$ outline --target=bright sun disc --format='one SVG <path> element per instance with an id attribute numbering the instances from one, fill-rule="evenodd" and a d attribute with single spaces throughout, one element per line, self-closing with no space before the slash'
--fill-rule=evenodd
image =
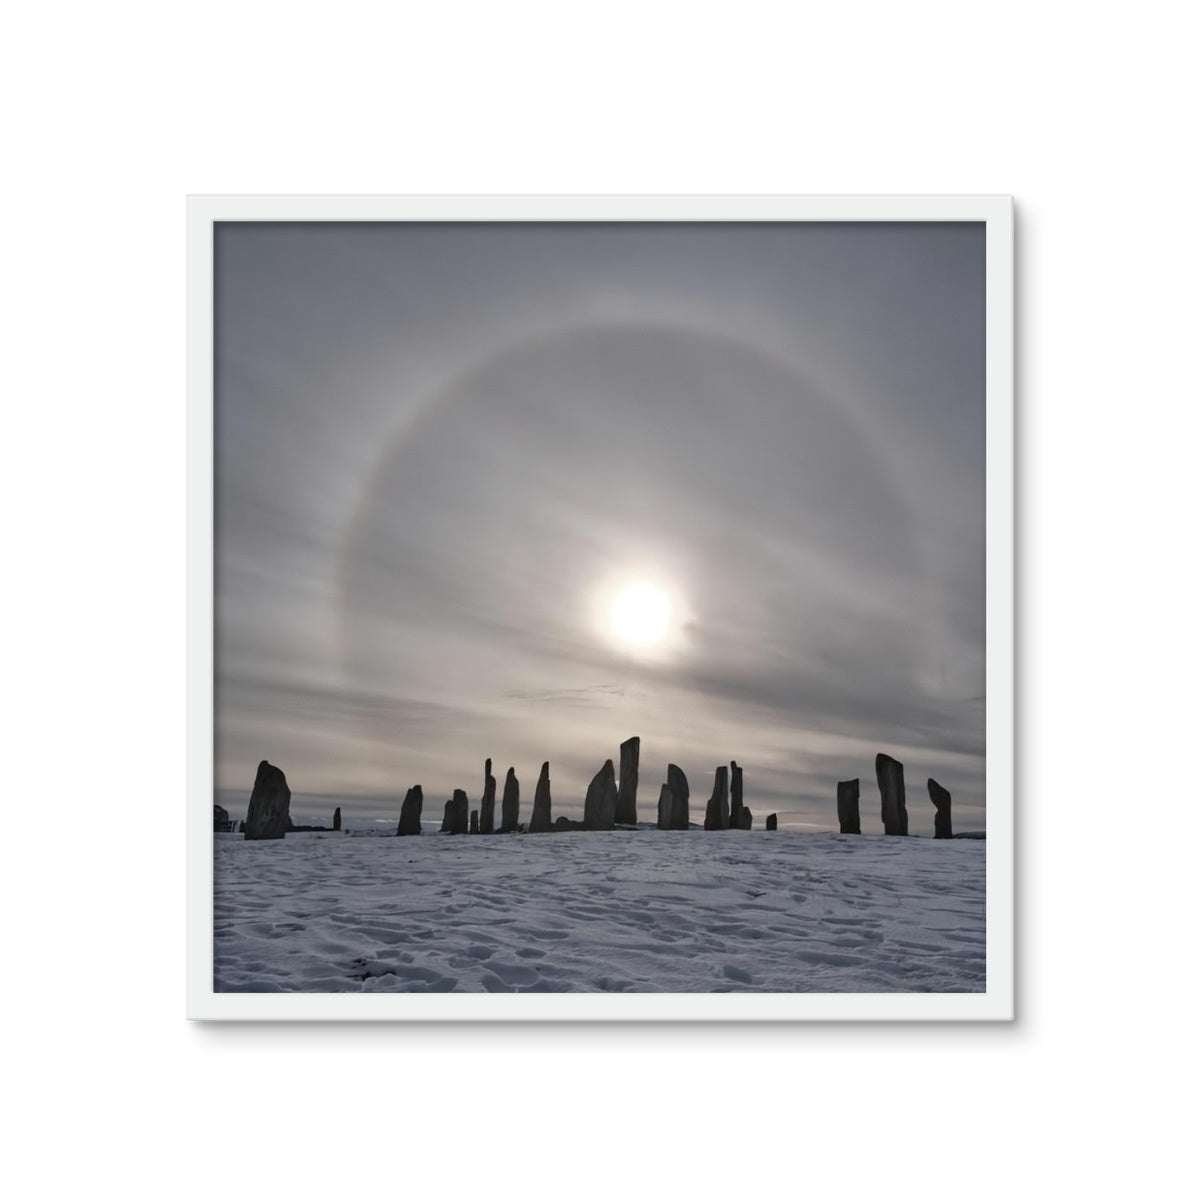
<path id="1" fill-rule="evenodd" d="M 609 607 L 608 618 L 610 630 L 617 639 L 636 646 L 647 647 L 660 642 L 667 633 L 671 612 L 671 604 L 666 592 L 653 584 L 639 581 L 626 586 L 615 595 Z"/>

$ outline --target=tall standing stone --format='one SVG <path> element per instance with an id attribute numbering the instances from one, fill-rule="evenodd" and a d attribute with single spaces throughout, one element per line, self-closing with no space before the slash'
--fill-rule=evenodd
<path id="1" fill-rule="evenodd" d="M 729 826 L 728 775 L 728 767 L 721 766 L 716 769 L 713 792 L 707 806 L 704 826 L 704 830 L 727 830 Z"/>
<path id="2" fill-rule="evenodd" d="M 421 785 L 416 785 L 408 789 L 402 805 L 396 836 L 417 835 L 421 834 L 421 820 L 423 805 L 423 794 Z"/>
<path id="3" fill-rule="evenodd" d="M 480 833 L 487 834 L 494 832 L 495 824 L 495 806 L 496 780 L 491 771 L 492 761 L 489 757 L 485 764 L 485 779 L 484 794 L 481 800 L 479 811 L 480 815 L 479 822 Z"/>
<path id="4" fill-rule="evenodd" d="M 672 830 L 688 830 L 690 817 L 689 807 L 690 791 L 688 781 L 684 772 L 676 764 L 668 764 L 668 774 L 667 785 L 672 795 L 672 807 L 668 828 Z"/>
<path id="5" fill-rule="evenodd" d="M 729 827 L 737 829 L 742 828 L 740 813 L 743 807 L 742 770 L 734 760 L 730 766 L 730 800 Z"/>
<path id="6" fill-rule="evenodd" d="M 333 816 L 333 829 L 335 832 L 341 830 L 341 811 L 340 806 L 335 808 Z"/>
<path id="7" fill-rule="evenodd" d="M 249 840 L 270 840 L 283 838 L 290 823 L 289 807 L 291 794 L 284 773 L 264 759 L 259 765 L 244 827 L 244 839 Z"/>
<path id="8" fill-rule="evenodd" d="M 847 781 L 839 781 L 837 785 L 837 810 L 840 834 L 861 834 L 861 824 L 859 808 L 860 787 L 858 778 Z"/>
<path id="9" fill-rule="evenodd" d="M 519 821 L 519 784 L 514 768 L 510 767 L 507 772 L 502 799 L 501 818 L 501 833 L 517 832 Z"/>
<path id="10" fill-rule="evenodd" d="M 743 830 L 749 831 L 752 827 L 752 815 L 751 811 L 748 807 L 743 805 L 739 811 L 737 828 Z"/>
<path id="11" fill-rule="evenodd" d="M 951 822 L 951 794 L 933 779 L 929 777 L 927 784 L 930 798 L 935 807 L 935 830 L 934 837 L 940 839 L 953 837 Z"/>
<path id="12" fill-rule="evenodd" d="M 766 819 L 765 827 L 767 831 L 777 831 L 778 823 L 778 818 L 776 813 L 772 813 L 767 816 Z"/>
<path id="13" fill-rule="evenodd" d="M 903 764 L 888 755 L 881 753 L 876 756 L 876 775 L 881 794 L 881 813 L 885 835 L 907 836 L 908 825 L 903 774 Z"/>
<path id="14" fill-rule="evenodd" d="M 551 799 L 549 773 L 549 762 L 544 762 L 542 766 L 536 786 L 532 813 L 529 828 L 530 833 L 548 832 L 552 831 L 551 808 Z"/>
<path id="15" fill-rule="evenodd" d="M 635 736 L 628 739 L 620 745 L 620 779 L 615 820 L 617 824 L 636 825 L 637 821 L 636 804 L 640 743 L 640 738 Z"/>
<path id="16" fill-rule="evenodd" d="M 442 827 L 442 832 L 453 834 L 467 834 L 469 826 L 469 803 L 466 793 L 461 789 L 455 789 L 451 800 L 446 802 Z"/>
<path id="17" fill-rule="evenodd" d="M 470 810 L 469 829 L 469 833 L 474 835 L 479 833 L 479 811 L 475 809 Z"/>
<path id="18" fill-rule="evenodd" d="M 617 800 L 617 790 L 612 759 L 608 759 L 589 785 L 585 798 L 584 827 L 590 830 L 610 830 L 614 829 Z"/>
<path id="19" fill-rule="evenodd" d="M 664 783 L 661 787 L 657 811 L 657 829 L 662 830 L 669 830 L 671 826 L 671 821 L 674 799 L 673 793 L 668 784 Z"/>

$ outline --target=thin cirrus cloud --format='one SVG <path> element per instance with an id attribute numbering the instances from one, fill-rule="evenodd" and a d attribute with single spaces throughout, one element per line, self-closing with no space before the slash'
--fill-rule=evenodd
<path id="1" fill-rule="evenodd" d="M 668 760 L 680 763 L 702 801 L 718 762 L 738 759 L 755 814 L 778 810 L 782 827 L 833 828 L 836 779 L 871 775 L 877 749 L 905 760 L 914 783 L 932 773 L 953 792 L 959 824 L 984 826 L 984 378 L 983 233 L 981 225 L 494 226 L 489 225 L 219 225 L 216 246 L 216 785 L 246 792 L 260 757 L 280 762 L 298 794 L 352 798 L 364 815 L 391 816 L 406 787 L 420 781 L 428 798 L 479 785 L 485 756 L 529 779 L 550 760 L 556 813 L 578 814 L 589 777 L 631 733 L 642 736 L 643 807 L 649 811 Z M 605 627 L 605 598 L 624 581 L 650 580 L 671 596 L 671 635 L 654 653 L 631 650 Z M 914 805 L 914 832 L 933 820 Z"/>

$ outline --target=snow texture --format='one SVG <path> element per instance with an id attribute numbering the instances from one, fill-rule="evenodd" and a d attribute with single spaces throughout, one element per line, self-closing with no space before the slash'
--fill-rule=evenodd
<path id="1" fill-rule="evenodd" d="M 609 992 L 972 992 L 985 990 L 985 842 L 755 831 L 663 832 L 651 829 L 476 837 L 428 834 L 406 838 L 337 834 L 292 834 L 281 842 L 252 842 L 235 835 L 215 835 L 214 990 L 272 992 L 604 991 Z"/>

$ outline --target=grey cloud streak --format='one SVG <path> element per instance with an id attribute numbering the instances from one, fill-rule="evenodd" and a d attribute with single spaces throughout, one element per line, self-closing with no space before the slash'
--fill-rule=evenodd
<path id="1" fill-rule="evenodd" d="M 431 796 L 473 783 L 487 755 L 529 778 L 550 758 L 557 811 L 577 812 L 589 776 L 629 733 L 642 734 L 646 805 L 668 758 L 685 766 L 698 796 L 717 761 L 744 762 L 750 806 L 756 785 L 784 817 L 830 827 L 836 778 L 860 774 L 868 814 L 874 749 L 898 748 L 916 789 L 935 773 L 965 806 L 983 804 L 983 235 L 980 227 L 226 227 L 217 243 L 217 781 L 224 788 L 247 786 L 259 757 L 279 757 L 297 791 L 389 797 L 420 781 Z M 606 638 L 593 609 L 604 582 L 638 574 L 662 579 L 682 608 L 673 654 L 643 663 Z"/>

